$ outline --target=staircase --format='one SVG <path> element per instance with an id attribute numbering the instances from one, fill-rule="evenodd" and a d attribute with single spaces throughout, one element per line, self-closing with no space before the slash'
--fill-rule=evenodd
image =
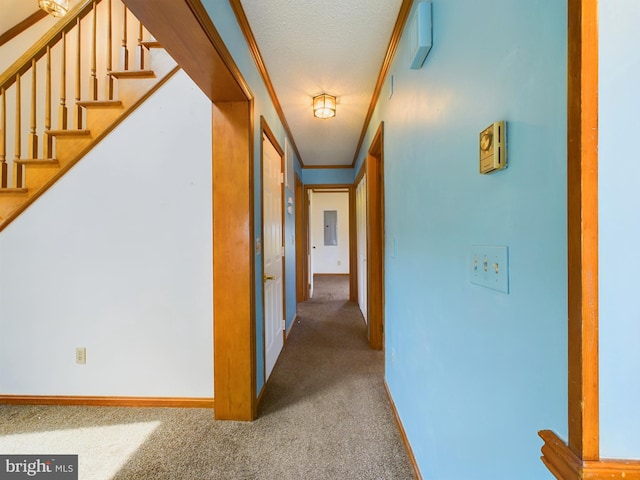
<path id="1" fill-rule="evenodd" d="M 141 24 L 119 0 L 83 0 L 0 76 L 0 232 L 16 218 L 158 88 L 180 68 L 160 45 L 152 39 Z M 67 105 L 67 98 L 73 98 L 71 113 Z M 7 162 L 8 152 L 13 152 L 13 161 Z"/>

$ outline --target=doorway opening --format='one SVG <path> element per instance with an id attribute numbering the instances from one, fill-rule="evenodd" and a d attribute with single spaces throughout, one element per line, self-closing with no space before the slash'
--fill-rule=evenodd
<path id="1" fill-rule="evenodd" d="M 355 219 L 352 226 L 355 230 L 354 272 L 355 294 L 354 299 L 358 304 L 368 327 L 369 343 L 372 349 L 382 350 L 384 346 L 384 234 L 383 137 L 383 124 L 381 123 L 372 141 L 366 158 L 354 182 L 354 201 Z"/>
<path id="2" fill-rule="evenodd" d="M 324 276 L 335 278 L 340 275 L 348 284 L 348 299 L 352 300 L 355 292 L 352 286 L 353 269 L 352 264 L 354 244 L 354 236 L 352 230 L 353 217 L 353 185 L 315 185 L 305 187 L 304 191 L 305 205 L 304 213 L 306 238 L 304 243 L 306 256 L 306 270 L 305 274 L 306 296 L 305 300 L 314 298 L 315 288 L 315 279 Z"/>

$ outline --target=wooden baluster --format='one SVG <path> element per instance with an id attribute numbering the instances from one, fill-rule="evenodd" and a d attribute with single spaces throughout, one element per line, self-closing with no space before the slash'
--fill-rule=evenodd
<path id="1" fill-rule="evenodd" d="M 112 56 L 113 52 L 112 41 L 112 0 L 107 0 L 107 53 L 106 76 L 106 94 L 107 100 L 113 100 L 113 77 L 111 76 L 112 66 Z"/>
<path id="2" fill-rule="evenodd" d="M 97 43 L 96 39 L 97 35 L 97 1 L 93 0 L 92 22 L 93 22 L 92 36 L 91 53 L 91 65 L 90 94 L 90 98 L 94 101 L 98 99 L 98 87 L 96 62 L 97 58 Z"/>
<path id="3" fill-rule="evenodd" d="M 75 98 L 76 102 L 75 111 L 75 129 L 81 129 L 83 124 L 83 112 L 82 108 L 79 104 L 81 97 L 81 25 L 80 18 L 78 17 L 76 26 L 77 30 L 77 54 L 76 71 Z"/>
<path id="4" fill-rule="evenodd" d="M 63 31 L 61 41 L 61 68 L 60 91 L 60 103 L 58 109 L 58 129 L 65 130 L 69 127 L 67 126 L 68 118 L 68 113 L 66 103 L 66 33 Z"/>
<path id="5" fill-rule="evenodd" d="M 28 146 L 28 158 L 33 159 L 37 158 L 38 146 L 38 139 L 36 129 L 36 84 L 37 80 L 36 61 L 33 57 L 31 64 L 32 78 L 31 91 L 30 126 L 30 130 Z"/>
<path id="6" fill-rule="evenodd" d="M 139 22 L 138 45 L 139 62 L 139 66 L 140 70 L 144 70 L 145 68 L 145 49 L 143 45 L 143 27 L 142 22 Z"/>
<path id="7" fill-rule="evenodd" d="M 123 3 L 123 28 L 121 50 L 121 60 L 122 70 L 124 71 L 128 70 L 129 66 L 129 54 L 127 42 L 127 16 L 128 11 L 127 7 Z"/>
<path id="8" fill-rule="evenodd" d="M 52 147 L 51 136 L 47 133 L 51 128 L 51 47 L 47 45 L 46 58 L 45 90 L 45 113 L 43 151 L 43 158 L 51 158 L 51 153 Z"/>
<path id="9" fill-rule="evenodd" d="M 21 112 L 22 108 L 21 101 L 21 79 L 20 74 L 17 74 L 15 82 L 16 94 L 15 123 L 15 144 L 14 148 L 15 156 L 15 160 L 21 159 Z M 22 187 L 22 169 L 20 165 L 14 162 L 14 185 L 17 189 Z"/>
<path id="10" fill-rule="evenodd" d="M 0 104 L 1 108 L 0 125 L 0 188 L 7 188 L 7 177 L 6 148 L 6 92 L 4 87 L 0 91 Z"/>

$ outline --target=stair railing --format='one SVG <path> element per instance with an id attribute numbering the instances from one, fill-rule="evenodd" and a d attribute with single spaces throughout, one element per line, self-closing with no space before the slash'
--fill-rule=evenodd
<path id="1" fill-rule="evenodd" d="M 24 183 L 22 159 L 52 161 L 55 154 L 54 136 L 50 133 L 66 130 L 82 130 L 85 122 L 81 100 L 98 101 L 110 101 L 117 97 L 117 85 L 114 81 L 114 51 L 118 52 L 117 66 L 121 71 L 144 70 L 148 61 L 145 45 L 148 32 L 120 0 L 83 0 L 65 16 L 0 76 L 0 189 L 23 189 Z M 72 122 L 69 121 L 68 98 L 73 98 Z M 130 50 L 135 50 L 136 64 L 130 65 Z M 7 153 L 13 151 L 13 161 L 7 162 Z M 53 120 L 52 110 L 57 107 L 57 114 Z M 114 39 L 114 31 L 119 31 L 118 38 Z"/>

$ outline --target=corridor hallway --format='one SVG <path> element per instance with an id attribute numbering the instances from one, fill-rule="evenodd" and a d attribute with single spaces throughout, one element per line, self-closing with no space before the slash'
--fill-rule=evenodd
<path id="1" fill-rule="evenodd" d="M 412 471 L 383 386 L 383 353 L 369 349 L 365 325 L 357 305 L 348 301 L 348 276 L 321 276 L 316 279 L 313 299 L 298 306 L 298 316 L 263 395 L 258 420 L 251 422 L 214 421 L 211 409 L 26 406 L 0 405 L 0 450 L 3 454 L 50 453 L 79 455 L 79 479 L 84 480 L 269 480 L 282 479 L 353 480 L 412 479 Z"/>
<path id="2" fill-rule="evenodd" d="M 349 300 L 349 277 L 345 275 L 315 275 L 314 280 L 314 292 L 311 300 L 298 304 L 298 316 L 267 386 L 261 405 L 258 422 L 275 423 L 274 432 L 280 440 L 275 444 L 290 445 L 282 452 L 287 466 L 261 478 L 374 479 L 413 479 L 412 471 L 385 392 L 383 383 L 384 363 L 383 352 L 369 349 L 366 333 L 366 326 L 357 305 Z"/>

